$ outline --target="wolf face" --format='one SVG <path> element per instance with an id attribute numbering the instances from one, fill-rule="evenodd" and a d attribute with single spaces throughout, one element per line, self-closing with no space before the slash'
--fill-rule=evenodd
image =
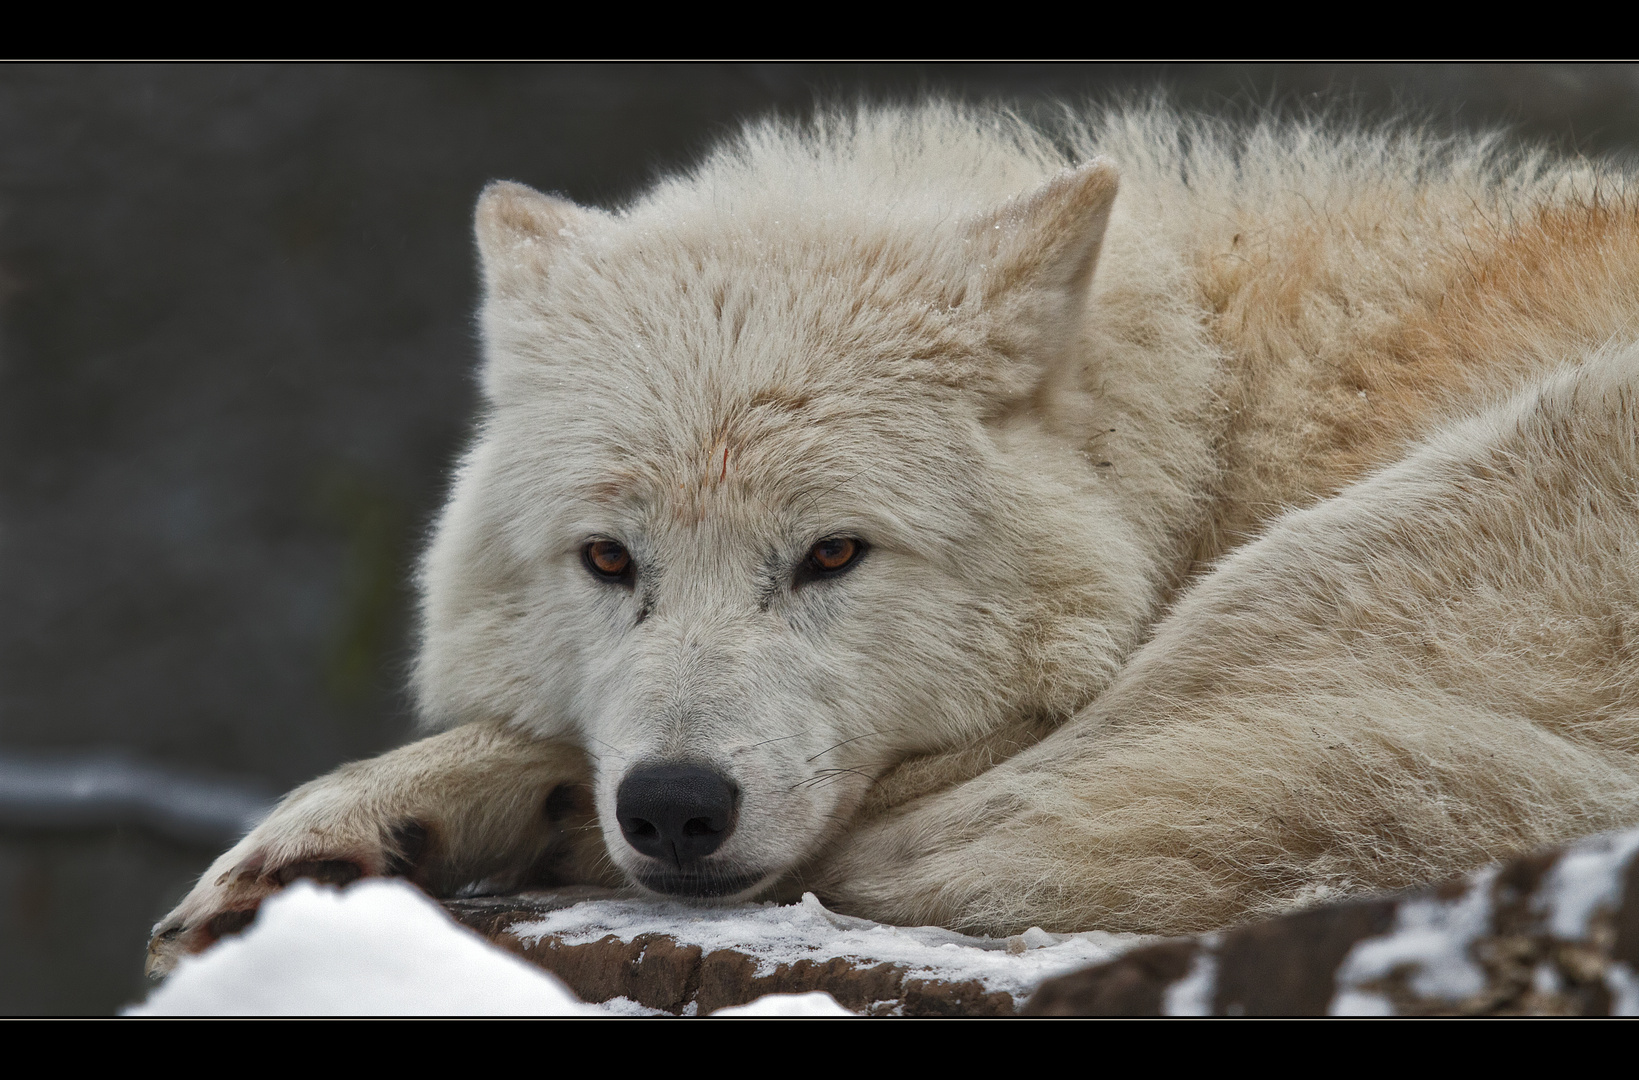
<path id="1" fill-rule="evenodd" d="M 486 413 L 422 570 L 424 625 L 416 688 L 434 725 L 491 717 L 582 746 L 595 767 L 595 803 L 611 857 L 630 879 L 663 894 L 748 896 L 816 853 L 847 822 L 876 778 L 899 760 L 960 745 L 1016 716 L 1075 709 L 1107 679 L 1152 600 L 1158 568 L 1087 448 L 1109 416 L 1043 406 L 1043 385 L 1062 374 L 1085 329 L 1091 276 L 1116 190 L 1113 170 L 1097 162 L 1056 176 L 1019 198 L 954 206 L 931 199 L 876 206 L 850 192 L 747 192 L 705 177 L 615 217 L 509 184 L 493 184 L 480 203 L 477 229 L 485 276 Z"/>

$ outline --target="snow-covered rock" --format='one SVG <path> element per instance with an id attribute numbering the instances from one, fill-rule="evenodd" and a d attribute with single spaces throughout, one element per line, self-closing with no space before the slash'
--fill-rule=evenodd
<path id="1" fill-rule="evenodd" d="M 223 940 L 200 956 L 185 958 L 173 974 L 142 1003 L 125 1011 L 127 1016 L 425 1016 L 594 1016 L 651 1015 L 657 1011 L 622 998 L 595 1005 L 584 1004 L 558 978 L 500 949 L 453 921 L 438 904 L 402 881 L 375 879 L 360 882 L 342 890 L 299 882 L 267 902 L 246 932 Z M 852 1015 L 824 993 L 770 998 L 728 1011 L 739 1016 L 807 1016 Z"/>
<path id="2" fill-rule="evenodd" d="M 586 1001 L 600 1001 L 624 997 L 675 1015 L 705 1015 L 772 993 L 828 992 L 849 1010 L 868 1015 L 933 1016 L 1013 1015 L 1043 979 L 1112 958 L 1149 938 L 1099 932 L 1059 936 L 1034 928 L 1008 939 L 975 938 L 937 927 L 896 927 L 830 912 L 810 893 L 798 903 L 696 906 L 608 894 L 571 904 L 583 892 L 522 894 L 450 902 L 447 906 L 461 921 L 506 948 L 559 975 Z"/>
<path id="3" fill-rule="evenodd" d="M 799 903 L 696 907 L 586 889 L 434 902 L 407 884 L 376 879 L 340 891 L 301 882 L 268 901 L 248 930 L 183 963 L 132 1015 L 717 1015 L 730 1016 L 1102 1014 L 1238 1015 L 1639 1014 L 1639 830 L 1629 830 L 1521 858 L 1423 892 L 1330 904 L 1210 935 L 1165 941 L 1102 933 L 1054 935 L 1035 928 L 1007 939 L 973 938 L 935 927 L 891 927 L 831 912 L 810 894 Z"/>
<path id="4" fill-rule="evenodd" d="M 1044 983 L 1026 1011 L 1048 1015 L 1140 1014 L 1247 1015 L 1639 1015 L 1639 829 L 1603 835 L 1494 866 L 1430 890 L 1318 907 L 1216 934 L 1164 942 L 1133 950 L 1112 962 Z"/>

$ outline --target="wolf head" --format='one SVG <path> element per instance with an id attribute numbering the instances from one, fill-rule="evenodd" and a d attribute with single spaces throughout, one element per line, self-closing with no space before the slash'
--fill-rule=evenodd
<path id="1" fill-rule="evenodd" d="M 1143 522 L 1112 488 L 1111 423 L 1087 360 L 1091 283 L 1118 186 L 1111 165 L 968 160 L 924 130 L 913 153 L 900 133 L 798 134 L 768 126 L 617 214 L 583 208 L 512 183 L 491 184 L 479 202 L 476 229 L 484 276 L 484 415 L 422 568 L 423 638 L 415 681 L 424 714 L 439 726 L 487 716 L 582 746 L 595 767 L 595 802 L 612 859 L 633 880 L 663 894 L 744 897 L 809 859 L 843 828 L 876 777 L 904 758 L 954 748 L 1020 716 L 1068 713 L 1103 685 L 1154 603 L 1157 571 Z"/>

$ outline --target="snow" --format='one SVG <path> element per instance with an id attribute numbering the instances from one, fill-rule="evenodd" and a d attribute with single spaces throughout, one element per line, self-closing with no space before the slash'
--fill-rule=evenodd
<path id="1" fill-rule="evenodd" d="M 557 978 L 498 949 L 447 917 L 440 907 L 414 888 L 396 881 L 377 879 L 358 883 L 343 891 L 301 881 L 265 902 L 255 922 L 243 934 L 223 940 L 202 955 L 182 960 L 175 972 L 145 1002 L 126 1011 L 131 1016 L 226 1015 L 534 1015 L 557 1016 L 609 1014 L 580 1002 Z"/>
<path id="2" fill-rule="evenodd" d="M 1587 933 L 1589 920 L 1597 911 L 1614 909 L 1621 901 L 1622 876 L 1629 856 L 1639 849 L 1639 829 L 1602 835 L 1568 850 L 1554 866 L 1539 892 L 1551 932 L 1556 937 L 1568 940 L 1582 939 Z"/>
<path id="3" fill-rule="evenodd" d="M 1162 1014 L 1168 1016 L 1211 1016 L 1216 987 L 1217 961 L 1215 950 L 1218 943 L 1218 935 L 1207 935 L 1202 941 L 1186 976 L 1168 988 L 1162 1003 Z"/>
<path id="4" fill-rule="evenodd" d="M 510 933 L 528 944 L 551 935 L 570 945 L 594 942 L 611 935 L 626 943 L 643 934 L 662 934 L 707 952 L 726 948 L 753 958 L 759 976 L 770 974 L 780 965 L 845 956 L 867 966 L 883 963 L 901 964 L 925 978 L 951 982 L 980 981 L 991 991 L 1008 991 L 1019 1004 L 1046 978 L 1108 960 L 1149 939 L 1140 935 L 1093 932 L 1070 935 L 1051 934 L 1034 927 L 1011 938 L 996 939 L 972 937 L 938 927 L 899 928 L 831 912 L 810 892 L 797 905 L 751 904 L 712 908 L 638 900 L 592 900 L 510 927 Z"/>
<path id="5" fill-rule="evenodd" d="M 1329 1009 L 1330 1015 L 1387 1015 L 1393 1012 L 1389 1002 L 1379 994 L 1361 989 L 1361 985 L 1384 978 L 1402 966 L 1410 971 L 1410 989 L 1423 998 L 1456 1002 L 1478 993 L 1485 987 L 1485 973 L 1469 956 L 1470 945 L 1491 930 L 1491 884 L 1498 870 L 1493 866 L 1472 875 L 1465 893 L 1450 902 L 1433 897 L 1410 898 L 1399 905 L 1394 926 L 1389 934 L 1357 943 L 1336 973 L 1338 991 Z"/>
<path id="6" fill-rule="evenodd" d="M 441 907 L 414 888 L 394 880 L 369 879 L 339 890 L 302 881 L 268 900 L 245 933 L 223 940 L 200 956 L 184 959 L 167 981 L 125 1015 L 470 1015 L 625 1016 L 656 1015 L 656 1011 L 622 998 L 595 1006 L 578 1001 L 561 981 L 453 922 Z M 1141 939 L 1129 934 L 1052 935 L 1036 929 L 1007 940 L 972 938 L 938 928 L 895 928 L 829 912 L 810 894 L 799 904 L 702 908 L 638 901 L 593 901 L 554 912 L 541 921 L 514 925 L 513 933 L 527 940 L 554 933 L 573 943 L 659 932 L 709 951 L 725 947 L 755 957 L 764 973 L 801 958 L 853 957 L 866 963 L 901 963 L 931 978 L 961 981 L 978 978 L 991 990 L 1009 990 L 1020 1002 L 1047 976 L 1109 959 Z M 720 1016 L 852 1016 L 828 994 L 768 995 L 746 1006 L 718 1011 Z"/>
<path id="7" fill-rule="evenodd" d="M 1457 1003 L 1478 993 L 1485 987 L 1485 975 L 1470 953 L 1475 941 L 1492 932 L 1492 887 L 1498 871 L 1494 866 L 1470 876 L 1467 890 L 1454 901 L 1444 902 L 1428 896 L 1401 902 L 1393 929 L 1385 936 L 1358 942 L 1337 972 L 1337 992 L 1329 1011 L 1334 1015 L 1389 1015 L 1394 1010 L 1385 996 L 1362 987 L 1401 968 L 1409 972 L 1409 989 L 1422 998 Z M 1592 837 L 1566 849 L 1535 892 L 1533 907 L 1552 941 L 1589 941 L 1593 916 L 1614 911 L 1622 901 L 1623 877 L 1639 849 L 1639 828 Z M 1627 964 L 1611 960 L 1604 976 L 1612 997 L 1612 1015 L 1639 1015 L 1639 979 Z M 1533 989 L 1547 996 L 1564 991 L 1561 974 L 1545 961 L 1533 970 Z"/>
<path id="8" fill-rule="evenodd" d="M 801 994 L 783 994 L 767 995 L 747 1005 L 725 1008 L 713 1013 L 712 1017 L 755 1017 L 762 1016 L 785 1017 L 851 1017 L 856 1015 L 843 1007 L 827 992 L 810 992 Z"/>
<path id="9" fill-rule="evenodd" d="M 1605 981 L 1612 995 L 1610 1010 L 1610 1016 L 1633 1017 L 1639 1016 L 1639 977 L 1630 966 L 1622 962 L 1612 962 L 1606 970 Z"/>

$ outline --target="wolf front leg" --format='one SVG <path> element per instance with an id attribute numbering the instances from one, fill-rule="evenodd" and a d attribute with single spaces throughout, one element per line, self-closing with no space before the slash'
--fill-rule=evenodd
<path id="1" fill-rule="evenodd" d="M 260 826 L 212 864 L 181 904 L 157 926 L 149 947 L 149 973 L 162 974 L 183 954 L 198 951 L 249 923 L 263 899 L 298 878 L 342 885 L 362 876 L 402 876 L 439 896 L 481 879 L 506 887 L 531 882 L 613 883 L 592 806 L 588 766 L 583 752 L 567 744 L 530 738 L 497 723 L 471 723 L 366 761 L 351 764 L 292 791 Z"/>
<path id="2" fill-rule="evenodd" d="M 982 932 L 1107 929 L 1171 933 L 1208 929 L 1335 895 L 1429 883 L 1520 851 L 1639 820 L 1639 351 L 1631 350 L 1559 372 L 1507 404 L 1438 431 L 1403 460 L 1312 508 L 1288 514 L 1190 590 L 1104 696 L 1041 743 L 963 785 L 862 824 L 809 880 L 838 908 L 898 923 L 937 923 Z"/>

